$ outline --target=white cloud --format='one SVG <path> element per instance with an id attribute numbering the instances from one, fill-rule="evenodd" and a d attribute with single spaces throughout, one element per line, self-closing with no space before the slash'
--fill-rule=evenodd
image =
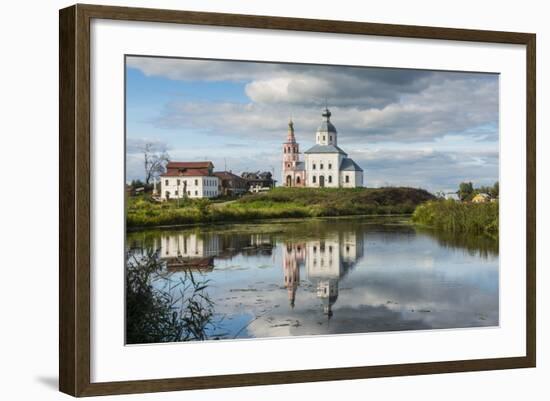
<path id="1" fill-rule="evenodd" d="M 459 183 L 465 181 L 471 181 L 477 185 L 492 185 L 498 178 L 498 151 L 489 150 L 461 151 L 439 151 L 431 149 L 420 150 L 414 149 L 401 148 L 392 150 L 382 149 L 367 149 L 356 152 L 354 156 L 355 161 L 364 167 L 365 173 L 365 179 L 367 186 L 404 186 L 419 187 L 434 191 L 453 191 L 457 190 Z"/>
<path id="2" fill-rule="evenodd" d="M 351 138 L 355 141 L 366 141 L 370 142 L 393 141 L 413 142 L 431 140 L 457 134 L 474 139 L 498 138 L 498 83 L 493 80 L 445 80 L 431 85 L 419 93 L 400 96 L 399 100 L 380 108 L 361 108 L 349 106 L 331 106 L 332 120 L 340 134 L 340 138 Z M 154 123 L 163 128 L 189 128 L 198 129 L 205 133 L 251 136 L 260 139 L 271 139 L 277 134 L 284 138 L 288 116 L 292 115 L 298 135 L 311 137 L 321 120 L 321 106 L 310 106 L 301 98 L 320 99 L 313 92 L 306 96 L 304 91 L 291 91 L 289 78 L 277 78 L 272 80 L 255 81 L 247 86 L 247 92 L 252 99 L 250 103 L 190 102 L 172 102 Z M 349 99 L 331 97 L 331 103 L 347 103 Z M 313 88 L 316 78 L 311 78 L 306 81 Z M 372 101 L 368 99 L 364 102 L 379 104 L 382 100 Z"/>
<path id="3" fill-rule="evenodd" d="M 322 119 L 320 114 L 326 99 L 332 112 L 332 120 L 339 132 L 339 144 L 365 169 L 365 179 L 368 186 L 407 185 L 435 190 L 456 188 L 460 181 L 470 180 L 478 184 L 490 184 L 498 178 L 498 75 L 390 69 L 219 61 L 130 57 L 128 66 L 138 69 L 148 76 L 166 77 L 173 80 L 217 82 L 228 81 L 241 83 L 249 103 L 196 100 L 192 96 L 183 101 L 167 102 L 159 115 L 148 122 L 157 128 L 167 129 L 164 138 L 168 138 L 172 130 L 176 134 L 170 152 L 174 157 L 192 159 L 210 157 L 219 168 L 229 161 L 234 171 L 274 169 L 278 178 L 280 168 L 280 144 L 286 137 L 288 117 L 292 116 L 302 151 L 312 144 L 315 131 Z M 178 141 L 182 132 L 191 133 L 198 139 L 192 148 L 184 148 Z M 227 148 L 207 146 L 202 151 L 200 138 L 204 136 L 230 144 Z"/>

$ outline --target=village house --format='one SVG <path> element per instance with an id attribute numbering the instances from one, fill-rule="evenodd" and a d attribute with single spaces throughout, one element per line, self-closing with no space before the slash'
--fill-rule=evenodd
<path id="1" fill-rule="evenodd" d="M 327 107 L 322 114 L 324 119 L 316 132 L 315 140 L 316 144 L 304 152 L 306 161 L 300 161 L 299 145 L 295 138 L 293 121 L 290 121 L 286 140 L 283 144 L 283 165 L 282 171 L 283 185 L 289 187 L 309 187 L 354 188 L 363 186 L 363 171 L 337 144 L 337 130 L 330 120 L 331 113 Z"/>
<path id="2" fill-rule="evenodd" d="M 445 193 L 444 196 L 445 199 L 448 200 L 460 201 L 460 198 L 458 193 L 456 192 L 447 192 L 449 193 Z"/>
<path id="3" fill-rule="evenodd" d="M 484 203 L 489 202 L 491 201 L 491 197 L 489 194 L 485 193 L 478 193 L 480 194 L 476 194 L 472 199 L 472 203 Z"/>
<path id="4" fill-rule="evenodd" d="M 220 195 L 229 196 L 242 195 L 248 191 L 248 184 L 245 179 L 234 174 L 230 171 L 220 171 L 213 174 L 219 178 L 219 186 L 218 190 Z"/>
<path id="5" fill-rule="evenodd" d="M 166 172 L 160 176 L 160 198 L 164 200 L 182 198 L 213 198 L 219 196 L 219 190 L 220 180 L 213 172 L 214 167 L 211 161 L 201 161 L 199 162 L 169 162 L 166 166 Z"/>
<path id="6" fill-rule="evenodd" d="M 274 181 L 271 172 L 258 172 L 243 172 L 241 175 L 242 178 L 246 180 L 249 192 L 253 192 L 254 193 L 267 191 L 271 189 L 275 186 L 275 179 Z"/>

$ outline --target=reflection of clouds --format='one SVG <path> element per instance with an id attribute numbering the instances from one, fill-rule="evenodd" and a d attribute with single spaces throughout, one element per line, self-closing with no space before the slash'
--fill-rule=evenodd
<path id="1" fill-rule="evenodd" d="M 490 326 L 498 324 L 498 258 L 492 258 L 486 263 L 480 263 L 479 257 L 466 253 L 459 249 L 440 248 L 432 237 L 417 234 L 411 229 L 396 234 L 374 230 L 365 232 L 361 253 L 367 256 L 358 262 L 352 274 L 344 277 L 341 272 L 326 270 L 318 277 L 308 271 L 308 279 L 318 287 L 303 288 L 303 283 L 296 293 L 293 313 L 275 312 L 269 315 L 269 319 L 258 319 L 248 329 L 257 337 L 288 335 L 330 334 L 381 331 Z M 312 250 L 313 244 L 319 247 L 319 242 L 312 241 L 304 247 Z M 313 266 L 312 262 L 306 258 L 305 266 Z M 278 296 L 272 302 L 282 302 L 282 297 Z M 287 256 L 288 243 L 282 252 Z M 326 315 L 331 318 L 330 323 L 326 319 Z M 321 294 L 326 287 L 325 297 Z M 327 304 L 331 313 L 327 313 Z M 322 306 L 316 298 L 321 300 Z"/>
<path id="2" fill-rule="evenodd" d="M 318 316 L 307 311 L 302 311 L 296 314 L 279 316 L 270 321 L 263 319 L 255 321 L 249 328 L 250 333 L 257 337 L 289 336 L 356 333 L 403 330 L 417 330 L 433 328 L 420 318 L 404 319 L 402 313 L 393 310 L 383 305 L 360 305 L 354 308 L 346 307 L 340 308 L 330 321 L 324 320 Z M 272 327 L 274 321 L 289 323 L 283 327 L 277 327 L 275 332 Z"/>
<path id="3" fill-rule="evenodd" d="M 364 264 L 359 264 L 347 279 L 340 283 L 340 292 L 337 303 L 333 306 L 334 313 L 329 322 L 321 312 L 314 291 L 298 289 L 296 306 L 292 313 L 284 309 L 275 311 L 268 315 L 272 320 L 259 319 L 249 327 L 250 333 L 257 337 L 276 336 L 283 329 L 279 326 L 276 331 L 270 333 L 270 328 L 276 323 L 291 321 L 299 321 L 299 326 L 289 325 L 284 327 L 292 335 L 326 334 L 445 328 L 492 326 L 498 325 L 498 290 L 489 291 L 472 283 L 457 283 L 436 272 L 423 270 L 399 275 L 397 279 L 391 271 L 384 273 L 368 271 Z M 286 300 L 283 293 L 273 293 L 268 296 L 273 303 L 280 303 Z M 499 279 L 495 275 L 494 282 Z"/>

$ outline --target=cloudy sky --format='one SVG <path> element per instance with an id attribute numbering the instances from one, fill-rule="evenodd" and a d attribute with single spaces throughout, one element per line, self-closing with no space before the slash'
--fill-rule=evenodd
<path id="1" fill-rule="evenodd" d="M 141 149 L 145 143 L 154 143 L 158 149 L 165 149 L 174 161 L 212 160 L 217 170 L 248 171 L 271 170 L 280 181 L 282 143 L 286 138 L 289 117 L 293 118 L 296 137 L 303 152 L 313 145 L 316 128 L 322 120 L 321 113 L 326 101 L 332 113 L 331 120 L 337 129 L 339 146 L 363 168 L 366 187 L 407 186 L 426 188 L 431 191 L 454 190 L 461 181 L 472 181 L 476 185 L 491 185 L 498 179 L 499 75 L 491 74 L 372 68 L 142 57 L 126 57 L 127 75 L 127 180 L 143 178 Z"/>

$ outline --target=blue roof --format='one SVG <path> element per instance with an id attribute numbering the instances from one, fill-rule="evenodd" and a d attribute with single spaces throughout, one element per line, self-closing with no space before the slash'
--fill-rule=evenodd
<path id="1" fill-rule="evenodd" d="M 337 133 L 335 126 L 329 121 L 323 121 L 319 127 L 318 126 L 317 132 L 326 132 Z"/>
<path id="2" fill-rule="evenodd" d="M 341 149 L 337 146 L 333 145 L 315 145 L 303 153 L 309 154 L 312 153 L 338 153 L 343 154 L 347 156 L 347 154 Z"/>
<path id="3" fill-rule="evenodd" d="M 304 171 L 305 169 L 305 162 L 297 162 L 296 165 L 296 170 L 299 171 Z"/>
<path id="4" fill-rule="evenodd" d="M 340 171 L 363 171 L 361 167 L 354 162 L 351 158 L 343 158 L 340 167 Z"/>

